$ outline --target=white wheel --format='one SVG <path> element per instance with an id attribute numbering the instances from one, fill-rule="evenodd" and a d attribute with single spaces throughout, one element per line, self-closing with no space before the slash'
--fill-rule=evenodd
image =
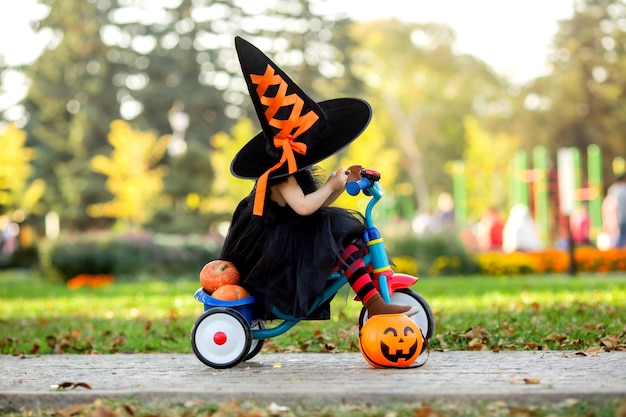
<path id="1" fill-rule="evenodd" d="M 213 307 L 204 312 L 194 323 L 191 333 L 191 342 L 193 350 L 200 361 L 211 367 L 220 369 L 233 367 L 242 361 L 250 350 L 252 338 L 250 328 L 245 318 L 238 312 L 230 308 L 218 307 Z"/>
<path id="2" fill-rule="evenodd" d="M 424 336 L 425 342 L 428 341 L 432 338 L 434 331 L 434 316 L 430 307 L 424 298 L 418 293 L 408 288 L 399 288 L 391 296 L 391 304 L 414 306 L 418 306 L 420 311 L 410 318 L 418 325 Z M 367 320 L 368 316 L 367 309 L 362 308 L 359 319 L 359 327 L 360 329 Z M 427 348 L 428 343 L 424 343 L 422 350 L 423 351 Z"/>

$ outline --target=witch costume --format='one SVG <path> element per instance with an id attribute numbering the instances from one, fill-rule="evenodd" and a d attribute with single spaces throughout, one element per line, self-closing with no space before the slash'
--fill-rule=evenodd
<path id="1" fill-rule="evenodd" d="M 241 201 L 235 211 L 220 257 L 233 263 L 240 271 L 241 283 L 256 299 L 257 317 L 265 319 L 287 316 L 298 318 L 325 319 L 329 317 L 329 302 L 310 312 L 313 300 L 324 290 L 329 274 L 340 262 L 340 255 L 345 247 L 360 240 L 364 229 L 362 216 L 348 210 L 335 207 L 322 207 L 311 215 L 301 216 L 287 205 L 282 206 L 269 198 L 271 186 L 286 180 L 292 174 L 306 195 L 315 191 L 318 187 L 311 169 L 313 165 L 343 149 L 362 133 L 371 120 L 371 108 L 367 102 L 356 98 L 341 98 L 319 102 L 313 101 L 274 63 L 258 49 L 240 37 L 235 37 L 235 45 L 241 66 L 262 130 L 237 153 L 231 164 L 231 173 L 236 177 L 257 180 L 251 194 Z"/>

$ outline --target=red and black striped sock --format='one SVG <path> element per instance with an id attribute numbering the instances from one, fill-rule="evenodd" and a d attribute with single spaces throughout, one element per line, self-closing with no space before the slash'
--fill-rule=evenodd
<path id="1" fill-rule="evenodd" d="M 368 274 L 359 250 L 355 245 L 348 245 L 342 253 L 342 258 L 348 266 L 346 270 L 346 278 L 359 299 L 364 303 L 377 292 L 370 275 Z"/>

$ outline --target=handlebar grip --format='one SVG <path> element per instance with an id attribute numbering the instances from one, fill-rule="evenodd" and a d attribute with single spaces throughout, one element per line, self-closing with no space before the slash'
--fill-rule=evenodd
<path id="1" fill-rule="evenodd" d="M 370 187 L 371 183 L 369 179 L 365 178 L 361 178 L 360 180 L 356 181 L 351 181 L 347 182 L 345 187 L 348 194 L 352 196 L 354 196 L 358 195 L 361 190 L 364 190 Z"/>

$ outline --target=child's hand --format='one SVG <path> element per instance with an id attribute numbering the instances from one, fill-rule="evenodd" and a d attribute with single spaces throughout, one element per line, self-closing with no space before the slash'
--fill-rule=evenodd
<path id="1" fill-rule="evenodd" d="M 345 186 L 348 179 L 347 171 L 342 168 L 338 168 L 328 179 L 327 181 L 334 191 L 343 190 Z"/>

